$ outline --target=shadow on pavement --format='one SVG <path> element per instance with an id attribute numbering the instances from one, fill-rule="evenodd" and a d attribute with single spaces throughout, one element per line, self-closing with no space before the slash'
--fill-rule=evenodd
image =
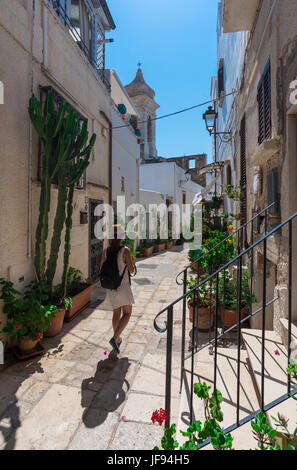
<path id="1" fill-rule="evenodd" d="M 122 405 L 126 398 L 126 394 L 131 387 L 125 377 L 131 364 L 127 357 L 118 359 L 112 352 L 107 359 L 103 360 L 98 363 L 96 372 L 94 376 L 83 380 L 82 385 L 82 406 L 85 410 L 83 417 L 83 421 L 86 427 L 91 428 L 101 425 L 106 419 L 109 413 L 113 413 Z M 88 399 L 88 394 L 89 390 L 95 390 L 99 388 L 90 406 Z"/>

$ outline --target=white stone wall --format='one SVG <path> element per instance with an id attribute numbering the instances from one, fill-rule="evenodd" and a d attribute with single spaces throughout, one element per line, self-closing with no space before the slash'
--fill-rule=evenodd
<path id="1" fill-rule="evenodd" d="M 22 289 L 34 276 L 33 262 L 36 224 L 38 215 L 40 185 L 37 180 L 38 144 L 38 137 L 30 122 L 27 109 L 32 90 L 38 98 L 40 94 L 40 86 L 52 86 L 83 115 L 89 119 L 89 133 L 97 133 L 97 140 L 87 173 L 87 187 L 84 191 L 75 190 L 72 238 L 71 265 L 81 269 L 85 276 L 89 275 L 88 258 L 88 248 L 89 240 L 88 225 L 80 225 L 80 210 L 88 210 L 88 198 L 108 200 L 109 192 L 109 139 L 102 134 L 102 129 L 108 127 L 108 123 L 100 113 L 102 110 L 110 120 L 110 97 L 106 88 L 84 54 L 74 41 L 51 7 L 44 7 L 41 0 L 35 0 L 35 11 L 32 10 L 34 2 L 21 2 L 17 0 L 2 0 L 0 4 L 0 80 L 4 83 L 5 102 L 0 108 L 1 167 L 2 173 L 0 192 L 1 209 L 0 214 L 0 275 L 15 282 L 17 288 Z M 44 30 L 43 7 L 48 17 L 48 65 L 44 67 Z M 51 229 L 55 209 L 56 191 L 53 187 L 50 220 Z M 55 282 L 59 282 L 63 260 L 61 246 Z"/>

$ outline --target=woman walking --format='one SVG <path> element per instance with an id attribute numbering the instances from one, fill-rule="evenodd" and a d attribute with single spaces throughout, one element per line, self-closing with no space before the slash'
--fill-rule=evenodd
<path id="1" fill-rule="evenodd" d="M 134 266 L 129 248 L 122 245 L 122 240 L 124 236 L 124 231 L 121 225 L 114 225 L 114 239 L 109 240 L 109 246 L 103 252 L 100 265 L 100 269 L 101 273 L 100 277 L 102 286 L 107 288 L 107 296 L 104 303 L 110 304 L 113 309 L 113 315 L 112 322 L 114 334 L 113 338 L 109 341 L 114 350 L 120 354 L 120 346 L 122 342 L 121 334 L 126 327 L 130 319 L 132 312 L 132 305 L 134 301 L 130 283 L 130 274 L 134 273 Z"/>

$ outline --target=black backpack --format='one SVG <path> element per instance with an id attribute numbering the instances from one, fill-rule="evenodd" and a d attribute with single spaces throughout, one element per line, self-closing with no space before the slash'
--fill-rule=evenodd
<path id="1" fill-rule="evenodd" d="M 127 268 L 126 265 L 122 275 L 120 277 L 118 266 L 117 257 L 118 259 L 118 254 L 122 247 L 120 247 L 117 251 L 112 251 L 107 248 L 106 253 L 106 258 L 103 264 L 100 274 L 101 287 L 112 290 L 117 290 L 120 286 Z"/>

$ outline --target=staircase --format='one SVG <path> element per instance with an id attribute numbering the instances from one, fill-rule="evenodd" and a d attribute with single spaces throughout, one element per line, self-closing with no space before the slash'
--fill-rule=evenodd
<path id="1" fill-rule="evenodd" d="M 239 419 L 243 424 L 232 432 L 234 439 L 234 449 L 239 450 L 247 450 L 256 448 L 256 442 L 252 434 L 250 422 L 244 423 L 250 416 L 258 413 L 261 409 L 261 382 L 262 330 L 242 329 L 241 334 L 243 339 L 240 361 L 240 394 Z M 267 331 L 265 337 L 265 348 L 264 403 L 273 403 L 287 394 L 287 349 L 279 335 L 272 331 Z M 224 428 L 232 428 L 237 419 L 237 350 L 228 348 L 217 348 L 217 389 L 221 391 L 223 397 L 222 410 L 224 414 Z M 208 347 L 195 355 L 195 366 L 194 382 L 205 382 L 213 388 L 214 380 L 213 355 Z M 177 426 L 177 438 L 181 442 L 179 430 L 185 431 L 190 424 L 189 407 L 190 400 L 191 366 L 189 357 L 186 362 L 186 371 L 181 396 L 179 419 Z M 289 424 L 289 429 L 292 434 L 296 427 L 297 415 L 297 406 L 294 400 L 290 399 L 277 404 L 265 413 L 273 425 L 272 415 L 277 418 L 278 413 L 286 417 L 291 417 Z M 193 401 L 193 412 L 192 421 L 199 420 L 204 420 L 203 402 L 194 396 Z M 287 340 L 288 321 L 283 319 L 284 336 Z M 297 340 L 297 327 L 292 324 L 292 337 Z"/>
<path id="2" fill-rule="evenodd" d="M 190 291 L 185 290 L 185 294 L 160 312 L 155 319 L 155 327 L 158 332 L 167 332 L 166 393 L 165 406 L 167 414 L 166 427 L 170 427 L 172 347 L 172 327 L 175 311 L 180 310 L 181 304 L 183 312 L 181 368 L 181 395 L 179 419 L 177 427 L 177 441 L 182 442 L 179 430 L 184 430 L 196 420 L 204 421 L 203 402 L 193 394 L 193 384 L 197 382 L 205 382 L 215 389 L 220 390 L 223 396 L 222 410 L 224 414 L 224 432 L 231 432 L 234 438 L 234 448 L 247 450 L 255 448 L 257 444 L 253 437 L 250 422 L 260 411 L 264 411 L 273 425 L 272 415 L 277 418 L 279 412 L 289 419 L 289 428 L 291 432 L 295 429 L 297 419 L 296 402 L 289 396 L 297 394 L 297 388 L 293 387 L 286 371 L 290 359 L 297 361 L 297 327 L 292 322 L 292 286 L 296 284 L 292 278 L 292 239 L 293 222 L 297 217 L 297 213 L 241 252 L 232 260 L 206 279 L 200 282 Z M 282 313 L 285 318 L 280 319 L 281 334 L 266 329 L 266 317 L 267 307 L 279 301 L 278 297 L 271 299 L 267 298 L 266 281 L 267 244 L 277 231 L 287 234 L 288 240 L 288 277 L 287 281 L 288 303 L 287 311 Z M 185 354 L 185 333 L 189 331 L 187 327 L 186 299 L 190 292 L 194 297 L 194 310 L 198 307 L 198 325 L 199 323 L 199 301 L 198 296 L 199 288 L 208 282 L 213 282 L 216 286 L 215 316 L 214 337 L 198 348 L 197 332 L 192 327 L 192 348 L 189 354 Z M 240 318 L 241 292 L 240 287 L 245 262 L 250 263 L 251 255 L 258 245 L 261 245 L 263 256 L 262 298 L 257 300 L 258 310 L 249 312 L 244 320 Z M 232 267 L 236 269 L 238 279 L 237 300 L 237 323 L 226 331 L 219 325 L 219 306 L 218 301 L 219 277 Z M 257 314 L 262 316 L 262 328 L 257 330 L 246 328 L 247 321 Z M 232 333 L 236 332 L 236 341 L 229 347 L 222 346 L 222 341 Z M 167 312 L 166 328 L 161 329 L 157 323 L 157 318 Z M 209 448 L 206 443 L 200 447 Z"/>

